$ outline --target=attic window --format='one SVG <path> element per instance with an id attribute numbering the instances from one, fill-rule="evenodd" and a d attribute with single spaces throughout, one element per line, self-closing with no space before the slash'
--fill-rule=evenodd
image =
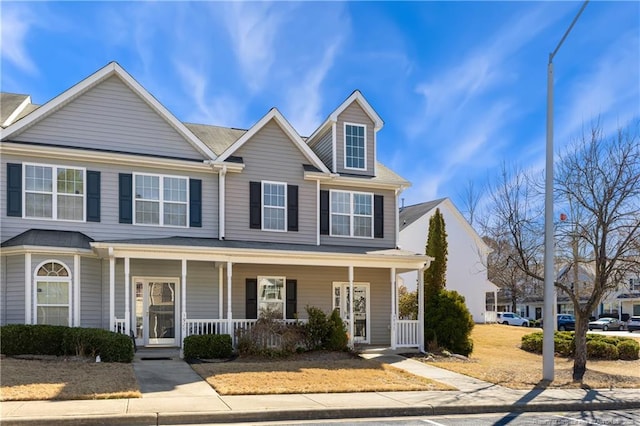
<path id="1" fill-rule="evenodd" d="M 366 125 L 349 124 L 345 123 L 344 131 L 345 139 L 345 168 L 349 169 L 366 170 Z"/>

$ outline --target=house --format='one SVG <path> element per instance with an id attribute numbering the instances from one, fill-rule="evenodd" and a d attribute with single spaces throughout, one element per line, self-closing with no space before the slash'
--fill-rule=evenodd
<path id="1" fill-rule="evenodd" d="M 140 346 L 181 346 L 184 336 L 207 332 L 232 334 L 253 324 L 262 309 L 269 308 L 281 314 L 283 321 L 306 320 L 305 306 L 315 306 L 327 312 L 337 308 L 348 326 L 350 344 L 422 346 L 418 321 L 397 323 L 396 287 L 398 274 L 423 270 L 430 258 L 398 248 L 398 196 L 410 183 L 376 161 L 377 133 L 384 123 L 359 91 L 352 92 L 307 139 L 302 137 L 276 108 L 269 111 L 247 130 L 181 122 L 117 63 L 110 63 L 41 106 L 33 105 L 28 95 L 2 94 L 0 229 L 1 238 L 0 323 L 53 324 L 101 328 L 132 334 Z"/>
<path id="2" fill-rule="evenodd" d="M 412 252 L 425 252 L 430 220 L 438 208 L 444 219 L 447 234 L 448 254 L 446 277 L 446 289 L 456 291 L 465 297 L 466 304 L 476 323 L 495 322 L 496 303 L 498 287 L 487 279 L 487 259 L 490 249 L 451 201 L 448 197 L 401 208 L 399 212 L 399 224 L 400 228 L 399 247 Z M 420 277 L 416 271 L 409 271 L 400 275 L 403 282 L 410 288 L 414 288 Z"/>

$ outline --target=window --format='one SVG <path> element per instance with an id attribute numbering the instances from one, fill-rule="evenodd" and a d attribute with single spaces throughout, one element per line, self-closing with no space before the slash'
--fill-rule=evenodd
<path id="1" fill-rule="evenodd" d="M 285 284 L 285 277 L 258 277 L 258 312 L 269 311 L 275 313 L 277 317 L 281 317 L 284 318 Z"/>
<path id="2" fill-rule="evenodd" d="M 24 164 L 24 201 L 25 207 L 24 216 L 28 218 L 45 218 L 58 220 L 85 221 L 85 184 L 85 169 L 29 164 Z"/>
<path id="3" fill-rule="evenodd" d="M 187 186 L 188 178 L 165 176 L 136 174 L 134 179 L 135 201 L 135 224 L 172 226 L 187 227 L 187 209 L 188 203 Z"/>
<path id="4" fill-rule="evenodd" d="M 366 127 L 362 125 L 345 124 L 344 133 L 345 131 L 345 168 L 362 170 L 366 169 Z"/>
<path id="5" fill-rule="evenodd" d="M 350 192 L 340 191 L 331 191 L 331 213 L 330 217 L 331 221 L 331 236 L 346 236 L 372 238 L 373 234 L 373 194 L 369 193 Z"/>
<path id="6" fill-rule="evenodd" d="M 262 185 L 263 203 L 262 207 L 263 211 L 263 220 L 262 229 L 267 230 L 286 231 L 286 198 L 287 196 L 285 183 L 269 182 L 262 181 Z"/>
<path id="7" fill-rule="evenodd" d="M 70 326 L 70 311 L 69 304 L 70 300 L 71 282 L 68 269 L 63 265 L 55 261 L 51 261 L 44 264 L 37 270 L 36 277 L 36 298 L 37 324 L 59 325 Z"/>

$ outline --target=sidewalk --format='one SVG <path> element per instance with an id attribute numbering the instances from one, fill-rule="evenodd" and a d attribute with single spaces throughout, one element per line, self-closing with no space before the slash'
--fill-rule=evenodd
<path id="1" fill-rule="evenodd" d="M 26 424 L 50 425 L 63 424 L 101 425 L 106 424 L 147 425 L 197 423 L 271 421 L 371 417 L 439 415 L 500 412 L 602 410 L 640 408 L 640 389 L 593 390 L 571 389 L 537 389 L 526 391 L 512 390 L 385 352 L 362 354 L 366 358 L 379 357 L 388 363 L 416 374 L 454 386 L 459 391 L 397 392 L 372 392 L 366 393 L 220 396 L 197 375 L 188 365 L 179 359 L 145 360 L 136 359 L 133 364 L 144 397 L 136 399 L 69 401 L 2 402 L 0 420 L 3 425 Z"/>

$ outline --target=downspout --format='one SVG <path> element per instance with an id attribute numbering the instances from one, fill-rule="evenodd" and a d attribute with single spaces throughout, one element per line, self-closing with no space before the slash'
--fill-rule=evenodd
<path id="1" fill-rule="evenodd" d="M 223 165 L 219 172 L 219 235 L 219 239 L 224 241 L 225 237 L 225 203 L 226 195 L 225 197 L 226 180 L 227 166 Z"/>

